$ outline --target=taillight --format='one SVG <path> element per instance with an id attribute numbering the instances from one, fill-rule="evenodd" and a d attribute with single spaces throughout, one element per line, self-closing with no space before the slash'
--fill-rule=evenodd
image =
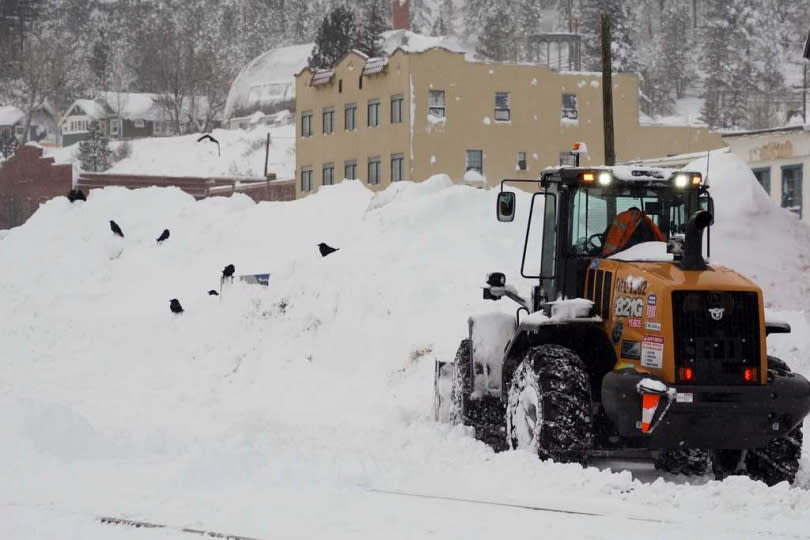
<path id="1" fill-rule="evenodd" d="M 758 368 L 744 368 L 744 378 L 745 382 L 757 382 L 758 378 Z"/>
<path id="2" fill-rule="evenodd" d="M 694 380 L 694 372 L 693 368 L 689 367 L 679 367 L 679 380 L 689 382 Z"/>

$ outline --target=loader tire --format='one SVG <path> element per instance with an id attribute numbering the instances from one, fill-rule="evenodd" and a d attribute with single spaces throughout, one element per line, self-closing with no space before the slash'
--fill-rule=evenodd
<path id="1" fill-rule="evenodd" d="M 506 439 L 510 449 L 528 449 L 537 453 L 540 458 L 561 462 L 572 462 L 585 463 L 594 438 L 590 385 L 589 378 L 581 358 L 572 350 L 559 345 L 549 344 L 530 348 L 515 371 L 509 388 L 506 416 Z"/>
<path id="2" fill-rule="evenodd" d="M 771 441 L 765 448 L 753 449 L 746 451 L 744 461 L 747 473 L 750 478 L 763 481 L 769 486 L 785 481 L 793 483 L 799 467 L 799 461 L 801 456 L 803 439 L 802 425 L 800 424 L 784 436 Z M 776 375 L 788 375 L 791 371 L 787 364 L 778 358 L 768 356 L 768 379 L 770 380 Z"/>
<path id="3" fill-rule="evenodd" d="M 473 388 L 472 346 L 470 339 L 464 339 L 460 344 L 454 363 L 455 368 L 453 385 L 451 392 L 451 422 L 465 425 L 473 428 L 475 438 L 490 446 L 496 451 L 502 451 L 506 449 L 504 434 L 504 407 L 498 397 L 484 396 L 478 399 L 471 399 Z"/>
<path id="4" fill-rule="evenodd" d="M 691 448 L 677 448 L 662 451 L 655 461 L 655 469 L 674 474 L 689 476 L 697 476 L 705 474 L 709 468 L 709 454 L 706 450 Z"/>

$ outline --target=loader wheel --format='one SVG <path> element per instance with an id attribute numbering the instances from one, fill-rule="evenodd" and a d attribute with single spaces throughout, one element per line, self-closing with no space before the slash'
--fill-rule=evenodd
<path id="1" fill-rule="evenodd" d="M 563 462 L 584 462 L 593 444 L 593 425 L 589 379 L 582 361 L 574 351 L 562 346 L 550 344 L 530 348 L 515 372 L 509 389 L 506 416 L 507 443 L 511 449 L 528 449 L 537 453 L 540 458 Z"/>
<path id="2" fill-rule="evenodd" d="M 705 474 L 709 467 L 709 455 L 706 450 L 691 448 L 677 448 L 662 451 L 655 461 L 655 469 L 674 474 L 679 474 L 687 476 L 697 476 Z"/>
<path id="3" fill-rule="evenodd" d="M 467 399 L 471 392 L 472 379 L 471 374 L 471 339 L 463 339 L 460 344 L 456 354 L 453 366 L 453 378 L 450 396 L 450 423 L 455 424 L 464 423 L 465 406 Z"/>
<path id="4" fill-rule="evenodd" d="M 793 483 L 799 466 L 803 440 L 802 425 L 800 424 L 786 435 L 772 441 L 764 448 L 747 450 L 745 454 L 744 461 L 748 476 L 755 480 L 760 480 L 771 486 L 783 481 Z M 783 360 L 768 355 L 768 376 L 769 382 L 776 375 L 788 375 L 791 371 L 789 367 Z"/>

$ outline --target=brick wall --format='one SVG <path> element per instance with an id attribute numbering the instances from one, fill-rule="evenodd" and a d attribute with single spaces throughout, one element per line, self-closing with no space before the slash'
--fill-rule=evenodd
<path id="1" fill-rule="evenodd" d="M 409 0 L 392 0 L 392 28 L 395 30 L 401 29 L 410 30 L 410 12 Z"/>
<path id="2" fill-rule="evenodd" d="M 31 145 L 25 145 L 18 149 L 13 157 L 0 165 L 0 229 L 5 229 L 21 225 L 34 213 L 40 204 L 56 196 L 66 195 L 72 187 L 72 165 L 54 165 L 54 158 L 42 158 L 42 149 Z"/>

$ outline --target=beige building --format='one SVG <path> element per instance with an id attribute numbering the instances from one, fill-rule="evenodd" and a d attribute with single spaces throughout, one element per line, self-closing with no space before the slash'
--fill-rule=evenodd
<path id="1" fill-rule="evenodd" d="M 810 211 L 804 212 L 803 207 L 810 205 L 810 193 L 803 189 L 803 175 L 805 170 L 810 170 L 810 125 L 723 134 L 723 139 L 733 153 L 745 161 L 753 171 L 762 186 L 778 204 L 794 212 L 805 222 L 810 224 Z"/>
<path id="2" fill-rule="evenodd" d="M 355 50 L 344 57 L 332 70 L 313 72 L 306 67 L 296 75 L 297 136 L 296 147 L 296 194 L 297 198 L 345 178 L 358 179 L 376 190 L 401 179 L 422 181 L 432 175 L 446 172 L 454 181 L 484 182 L 493 186 L 503 178 L 536 178 L 544 167 L 557 166 L 576 140 L 587 142 L 590 153 L 581 164 L 603 164 L 602 98 L 601 73 L 554 72 L 543 66 L 468 61 L 464 54 L 433 47 L 425 52 L 407 52 L 398 48 L 389 57 L 369 59 Z M 617 73 L 614 77 L 614 117 L 617 161 L 623 161 L 724 147 L 720 136 L 698 127 L 639 126 L 637 76 Z"/>

